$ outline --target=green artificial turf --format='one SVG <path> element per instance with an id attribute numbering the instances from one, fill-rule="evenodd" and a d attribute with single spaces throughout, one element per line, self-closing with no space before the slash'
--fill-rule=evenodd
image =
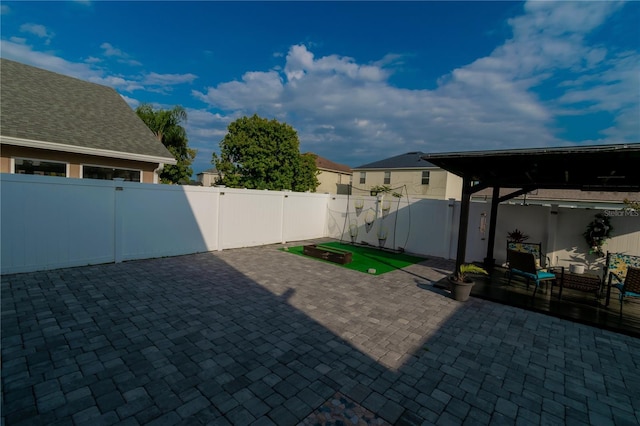
<path id="1" fill-rule="evenodd" d="M 405 267 L 419 262 L 425 260 L 425 258 L 409 255 L 402 253 L 395 253 L 378 249 L 371 247 L 347 244 L 343 244 L 339 242 L 331 242 L 316 245 L 319 247 L 324 247 L 350 251 L 352 254 L 352 262 L 343 265 L 304 255 L 302 246 L 289 247 L 281 250 L 300 255 L 313 259 L 358 271 L 368 273 L 369 269 L 376 269 L 374 275 L 378 275 Z"/>

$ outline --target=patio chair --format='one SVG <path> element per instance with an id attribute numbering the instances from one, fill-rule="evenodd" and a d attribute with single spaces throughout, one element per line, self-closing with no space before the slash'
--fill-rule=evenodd
<path id="1" fill-rule="evenodd" d="M 627 269 L 624 281 L 612 285 L 619 290 L 620 311 L 620 315 L 622 315 L 623 303 L 625 297 L 636 297 L 640 298 L 640 268 L 629 266 Z M 610 274 L 610 282 L 612 279 L 621 280 L 616 274 Z"/>
<path id="2" fill-rule="evenodd" d="M 543 282 L 554 282 L 558 279 L 555 274 L 539 268 L 537 267 L 534 253 L 527 253 L 515 250 L 507 250 L 507 257 L 509 278 L 508 282 L 509 286 L 514 275 L 520 276 L 526 279 L 527 290 L 531 279 L 537 284 L 533 294 L 534 296 L 542 281 Z"/>
<path id="3" fill-rule="evenodd" d="M 550 264 L 550 260 L 542 251 L 542 243 L 521 242 L 507 241 L 507 250 L 512 250 L 520 252 L 530 253 L 534 255 L 537 270 L 548 268 Z"/>
<path id="4" fill-rule="evenodd" d="M 608 306 L 610 301 L 610 293 L 612 284 L 619 283 L 623 283 L 625 279 L 628 267 L 640 268 L 640 256 L 621 253 L 615 253 L 607 252 L 606 261 L 605 261 L 603 278 L 602 279 L 603 285 L 607 285 L 606 305 Z"/>

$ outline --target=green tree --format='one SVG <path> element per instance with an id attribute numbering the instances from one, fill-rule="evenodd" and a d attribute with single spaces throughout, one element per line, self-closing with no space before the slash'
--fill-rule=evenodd
<path id="1" fill-rule="evenodd" d="M 220 173 L 221 183 L 230 187 L 243 187 L 251 189 L 262 189 L 277 190 L 288 189 L 301 192 L 309 190 L 314 191 L 318 184 L 315 157 L 310 154 L 300 154 L 297 132 L 287 124 L 253 115 L 252 117 L 243 117 L 229 124 L 227 133 L 220 143 L 221 155 L 213 154 L 212 162 Z"/>
<path id="2" fill-rule="evenodd" d="M 177 161 L 177 165 L 165 165 L 160 174 L 161 183 L 171 183 L 176 184 L 189 182 L 193 172 L 191 165 L 196 155 L 196 150 L 189 148 L 186 131 L 181 124 L 188 119 L 185 109 L 180 106 L 176 106 L 170 110 L 154 110 L 150 104 L 142 104 L 136 109 L 136 113 L 163 144 L 171 153 Z"/>
<path id="3" fill-rule="evenodd" d="M 304 192 L 308 190 L 314 193 L 320 182 L 317 179 L 319 172 L 316 166 L 316 155 L 311 153 L 300 154 L 298 168 L 294 177 L 294 181 L 293 190 L 299 192 Z"/>

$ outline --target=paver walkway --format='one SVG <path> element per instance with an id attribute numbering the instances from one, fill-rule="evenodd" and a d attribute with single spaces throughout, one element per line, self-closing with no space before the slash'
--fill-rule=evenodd
<path id="1" fill-rule="evenodd" d="M 2 416 L 5 425 L 32 424 L 84 424 L 163 425 L 184 424 L 283 425 L 308 424 L 327 416 L 327 406 L 350 407 L 349 417 L 367 411 L 368 418 L 352 419 L 371 424 L 638 424 L 640 420 L 640 340 L 512 307 L 476 299 L 460 304 L 430 285 L 450 272 L 453 263 L 436 259 L 376 277 L 277 250 L 277 245 L 187 256 L 2 276 Z"/>

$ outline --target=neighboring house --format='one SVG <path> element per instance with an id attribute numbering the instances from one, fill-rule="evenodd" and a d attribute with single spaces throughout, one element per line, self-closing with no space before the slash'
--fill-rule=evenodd
<path id="1" fill-rule="evenodd" d="M 202 186 L 206 187 L 215 186 L 220 179 L 219 173 L 216 168 L 211 168 L 197 174 L 197 181 L 201 183 Z"/>
<path id="2" fill-rule="evenodd" d="M 348 166 L 336 163 L 319 156 L 315 154 L 311 153 L 315 158 L 315 163 L 319 173 L 317 177 L 320 183 L 316 190 L 319 193 L 347 194 L 349 189 L 351 170 Z M 219 172 L 214 167 L 197 174 L 197 181 L 206 187 L 216 185 L 220 179 Z"/>
<path id="3" fill-rule="evenodd" d="M 0 173 L 13 173 L 48 175 L 75 178 L 109 179 L 120 178 L 130 181 L 157 183 L 159 173 L 165 164 L 176 164 L 176 160 L 114 89 L 0 58 L 0 147 Z"/>
<path id="4" fill-rule="evenodd" d="M 351 183 L 352 172 L 350 167 L 345 165 L 333 162 L 316 154 L 311 154 L 315 156 L 315 163 L 319 173 L 317 178 L 320 183 L 316 189 L 316 193 L 346 194 L 345 195 L 349 193 L 349 187 Z"/>
<path id="5" fill-rule="evenodd" d="M 412 197 L 435 199 L 460 199 L 462 190 L 462 179 L 457 176 L 442 169 L 421 158 L 424 153 L 420 152 L 410 152 L 353 168 L 353 179 L 354 195 L 358 192 L 354 189 L 367 191 L 373 187 L 380 186 L 387 186 L 393 188 L 394 192 L 405 193 Z"/>

